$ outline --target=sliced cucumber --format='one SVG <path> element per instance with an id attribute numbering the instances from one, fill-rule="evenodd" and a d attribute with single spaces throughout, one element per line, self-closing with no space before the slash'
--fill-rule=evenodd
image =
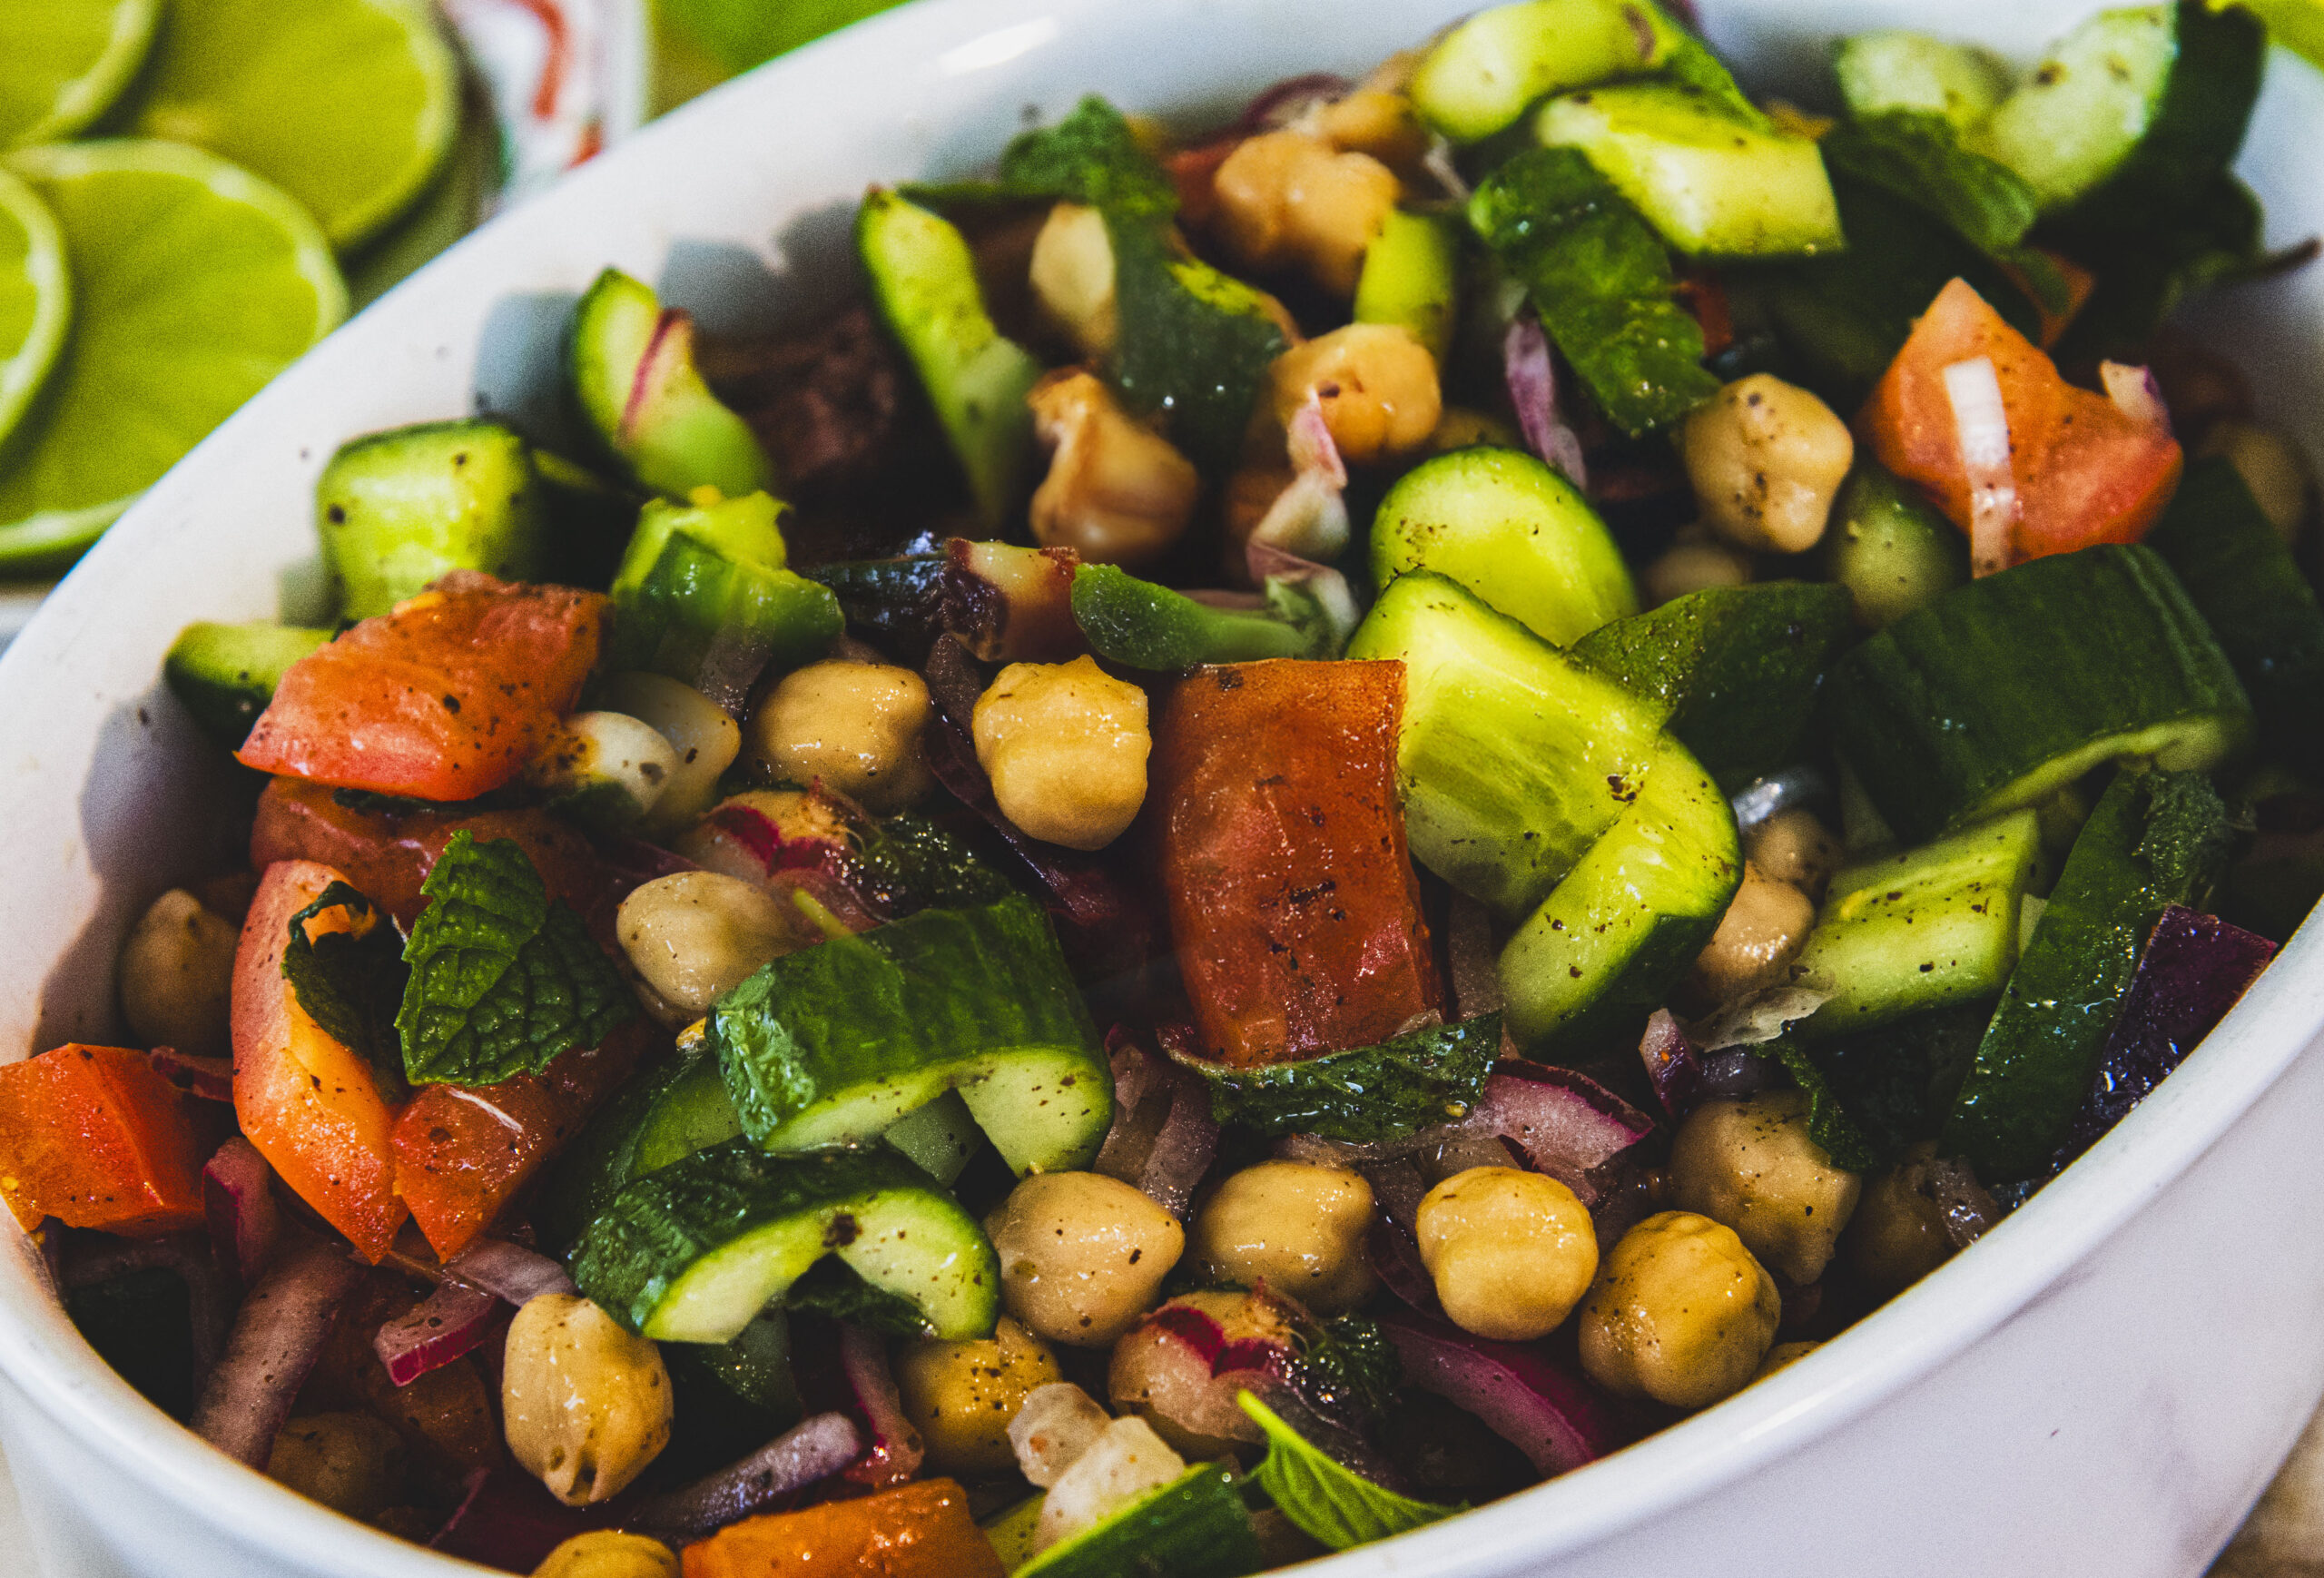
<path id="1" fill-rule="evenodd" d="M 1268 1565 L 1253 1528 L 1234 1469 L 1221 1463 L 1192 1466 L 1182 1476 L 1123 1507 L 1089 1528 L 1047 1549 L 1015 1571 L 1015 1578 L 1139 1578 L 1147 1574 L 1175 1578 L 1245 1578 Z"/>
<path id="2" fill-rule="evenodd" d="M 543 1222 L 558 1243 L 570 1244 L 631 1183 L 690 1154 L 735 1138 L 742 1132 L 716 1060 L 698 1041 L 693 1050 L 635 1076 L 599 1109 L 559 1161 L 544 1198 Z"/>
<path id="3" fill-rule="evenodd" d="M 772 1307 L 758 1313 L 734 1338 L 721 1345 L 686 1344 L 669 1350 L 674 1370 L 680 1365 L 688 1366 L 765 1416 L 761 1425 L 780 1431 L 797 1422 L 804 1410 L 793 1367 L 788 1317 L 783 1309 Z"/>
<path id="4" fill-rule="evenodd" d="M 1015 1172 L 1065 1170 L 1087 1165 L 1102 1142 L 1113 1113 L 1108 1063 L 1045 914 L 1030 900 L 1015 896 L 976 909 L 931 909 L 854 937 L 836 939 L 773 962 L 721 999 L 712 1011 L 709 1033 L 745 1132 L 772 1152 L 867 1141 L 953 1088 Z"/>
<path id="5" fill-rule="evenodd" d="M 1836 50 L 1835 67 L 1842 97 L 1851 117 L 1860 120 L 1896 111 L 1935 113 L 1962 132 L 1983 123 L 2011 90 L 2011 76 L 2006 64 L 1985 51 L 1903 30 L 1875 30 L 1843 39 Z"/>
<path id="6" fill-rule="evenodd" d="M 1665 738 L 1621 816 L 1605 832 L 1504 946 L 1498 963 L 1509 1033 L 1521 1048 L 1555 1057 L 1586 1055 L 1614 1036 L 1632 1035 L 1702 951 L 1740 883 L 1742 868 L 1739 837 L 1731 809 L 1708 774 L 1678 743 Z"/>
<path id="7" fill-rule="evenodd" d="M 1642 83 L 1592 89 L 1551 99 L 1534 119 L 1535 138 L 1542 146 L 1575 148 L 1584 154 L 1675 249 L 1696 256 L 1718 258 L 1812 256 L 1845 246 L 1836 197 L 1816 142 L 1806 137 L 1742 123 L 1707 92 L 1677 84 Z"/>
<path id="8" fill-rule="evenodd" d="M 1508 915 L 1521 915 L 1537 904 L 1632 801 L 1659 745 L 1659 733 L 1652 705 L 1549 645 L 1443 575 L 1419 569 L 1395 578 L 1381 595 L 1348 647 L 1350 658 L 1398 659 L 1404 664 L 1405 700 L 1398 747 L 1398 775 L 1412 855 L 1453 886 Z"/>
<path id="9" fill-rule="evenodd" d="M 890 191 L 876 190 L 864 198 L 855 234 L 880 314 L 914 365 L 970 484 L 981 521 L 996 530 L 1021 498 L 1033 457 L 1033 427 L 1026 396 L 1043 370 L 1023 349 L 1000 333 L 985 309 L 970 251 L 960 232 L 941 217 Z"/>
<path id="10" fill-rule="evenodd" d="M 1190 1057 L 1178 1060 L 1208 1080 L 1214 1115 L 1266 1137 L 1306 1133 L 1358 1144 L 1405 1138 L 1422 1129 L 1455 1119 L 1476 1100 L 1498 1055 L 1502 1036 L 1502 1016 L 1492 1012 L 1453 1024 L 1417 1030 L 1378 1045 L 1341 1050 L 1290 1062 L 1238 1067 Z"/>
<path id="11" fill-rule="evenodd" d="M 320 537 L 341 616 L 353 621 L 381 615 L 449 571 L 470 568 L 511 580 L 538 579 L 547 563 L 549 544 L 546 507 L 527 441 L 502 423 L 483 418 L 402 428 L 358 439 L 340 448 L 322 475 L 317 495 Z"/>
<path id="12" fill-rule="evenodd" d="M 1036 1556 L 1040 1511 L 1046 1500 L 1046 1492 L 1039 1492 L 980 1523 L 980 1528 L 994 1549 L 1005 1572 L 1014 1573 Z"/>
<path id="13" fill-rule="evenodd" d="M 1457 143 L 1474 143 L 1514 124 L 1532 103 L 1547 94 L 1651 71 L 1665 60 L 1676 42 L 1671 29 L 1655 24 L 1646 8 L 1624 0 L 1522 0 L 1484 10 L 1451 29 L 1419 64 L 1408 87 L 1415 110 L 1433 126 Z"/>
<path id="14" fill-rule="evenodd" d="M 2032 561 L 1956 588 L 1866 640 L 1836 665 L 1828 686 L 1839 749 L 1887 823 L 1907 840 L 1922 841 L 2046 799 L 2106 761 L 2143 756 L 2166 768 L 2209 768 L 2241 752 L 2254 731 L 2250 706 L 2229 661 L 2171 569 L 2151 547 L 2108 545 Z"/>
<path id="15" fill-rule="evenodd" d="M 1869 629 L 1882 629 L 1970 579 L 1966 538 L 1917 492 L 1876 461 L 1861 459 L 1834 504 L 1825 546 L 1826 572 L 1849 593 L 1856 623 Z"/>
<path id="16" fill-rule="evenodd" d="M 1371 567 L 1375 583 L 1383 586 L 1412 569 L 1430 570 L 1456 581 L 1487 604 L 1556 646 L 1569 646 L 1590 630 L 1638 611 L 1638 595 L 1613 537 L 1580 491 L 1545 462 L 1520 450 L 1477 446 L 1435 457 L 1405 474 L 1381 502 L 1371 529 Z"/>
<path id="17" fill-rule="evenodd" d="M 2264 26 L 2237 5 L 2212 8 L 2202 0 L 2100 12 L 2072 31 L 1994 113 L 1978 140 L 1983 152 L 2016 171 L 2033 187 L 2046 213 L 2072 210 L 2072 219 L 2108 225 L 2150 225 L 2156 215 L 2188 206 L 2230 163 L 2241 144 L 2267 50 Z"/>
<path id="18" fill-rule="evenodd" d="M 611 589 L 615 615 L 611 667 L 655 672 L 703 689 L 705 667 L 731 663 L 744 651 L 779 673 L 819 657 L 844 628 L 838 599 L 829 588 L 791 571 L 777 521 L 783 506 L 761 492 L 701 507 L 651 500 L 643 511 Z M 744 689 L 759 670 L 753 666 L 743 682 Z"/>
<path id="19" fill-rule="evenodd" d="M 2041 862 L 2041 836 L 2036 814 L 2027 809 L 1904 853 L 1845 869 L 1834 877 L 1829 896 L 1793 969 L 1794 981 L 1834 994 L 1797 1031 L 1817 1039 L 1847 1035 L 1948 1005 L 1990 998 L 2000 992 L 2017 957 L 2021 903 Z"/>
<path id="20" fill-rule="evenodd" d="M 1365 253 L 1352 307 L 1354 321 L 1396 325 L 1410 330 L 1442 365 L 1449 353 L 1458 307 L 1461 259 L 1457 229 L 1443 216 L 1393 210 Z"/>
<path id="21" fill-rule="evenodd" d="M 1205 664 L 1229 664 L 1275 658 L 1328 658 L 1336 653 L 1320 649 L 1315 635 L 1261 609 L 1222 609 L 1133 576 L 1113 565 L 1082 564 L 1075 570 L 1071 593 L 1072 616 L 1095 653 L 1111 662 L 1150 672 L 1177 672 Z"/>
<path id="22" fill-rule="evenodd" d="M 1689 593 L 1650 612 L 1605 625 L 1575 645 L 1573 655 L 1664 708 L 1663 724 L 1727 789 L 1734 789 L 1794 761 L 1827 667 L 1848 632 L 1849 601 L 1846 589 L 1822 583 L 1769 582 Z"/>
<path id="23" fill-rule="evenodd" d="M 625 463 L 641 484 L 674 498 L 685 498 L 705 485 L 734 498 L 773 487 L 773 466 L 747 423 L 716 399 L 695 368 L 692 319 L 683 311 L 665 309 L 649 286 L 610 268 L 602 273 L 577 306 L 567 341 L 568 372 L 578 406 L 609 454 Z"/>
<path id="24" fill-rule="evenodd" d="M 236 625 L 198 622 L 183 629 L 164 659 L 163 676 L 169 688 L 208 736 L 231 750 L 241 748 L 259 715 L 266 709 L 285 670 L 331 638 L 331 630 L 259 622 Z"/>
<path id="25" fill-rule="evenodd" d="M 962 1097 L 955 1090 L 949 1090 L 887 1129 L 882 1140 L 905 1155 L 944 1187 L 951 1187 L 984 1140 Z"/>
<path id="26" fill-rule="evenodd" d="M 658 1341 L 727 1343 L 827 1254 L 833 1254 L 872 1287 L 907 1301 L 919 1310 L 930 1336 L 967 1341 L 990 1335 L 998 1314 L 999 1267 L 990 1245 L 976 1220 L 909 1159 L 885 1148 L 770 1156 L 738 1139 L 684 1158 L 624 1188 L 584 1233 L 570 1260 L 581 1290 L 631 1330 Z"/>

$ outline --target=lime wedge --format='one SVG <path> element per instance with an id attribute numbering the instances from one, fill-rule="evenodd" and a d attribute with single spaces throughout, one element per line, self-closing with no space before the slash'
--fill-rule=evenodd
<path id="1" fill-rule="evenodd" d="M 161 0 L 8 0 L 0 5 L 0 148 L 64 139 L 84 130 L 112 105 L 143 64 L 154 35 Z"/>
<path id="2" fill-rule="evenodd" d="M 17 434 L 0 452 L 0 572 L 14 574 L 66 565 L 195 443 L 337 324 L 346 312 L 346 291 L 327 242 L 309 214 L 276 187 L 197 149 L 145 141 L 113 141 L 37 147 L 11 154 L 5 163 L 45 202 L 62 231 L 73 281 L 74 324 L 56 370 Z"/>
<path id="3" fill-rule="evenodd" d="M 30 188 L 15 176 L 0 172 L 0 440 L 12 432 L 56 361 L 65 340 L 72 311 L 72 287 L 61 232 L 54 218 Z"/>
<path id="4" fill-rule="evenodd" d="M 351 250 L 386 227 L 424 191 L 452 143 L 460 113 L 458 64 L 424 0 L 174 0 L 133 125 L 138 134 L 191 143 L 242 164 L 306 204 L 335 248 Z"/>

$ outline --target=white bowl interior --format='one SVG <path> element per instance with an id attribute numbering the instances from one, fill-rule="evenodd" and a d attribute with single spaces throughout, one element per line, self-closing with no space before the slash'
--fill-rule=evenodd
<path id="1" fill-rule="evenodd" d="M 92 554 L 0 661 L 0 729 L 17 744 L 0 766 L 0 824 L 9 828 L 17 874 L 0 895 L 0 1058 L 116 1033 L 112 962 L 130 921 L 172 882 L 220 866 L 209 809 L 226 775 L 157 683 L 161 656 L 184 622 L 300 614 L 313 599 L 312 488 L 327 457 L 349 435 L 484 407 L 556 431 L 553 364 L 564 311 L 601 267 L 623 266 L 717 327 L 798 319 L 822 310 L 847 288 L 847 224 L 869 182 L 960 173 L 987 161 L 1025 123 L 1054 118 L 1091 90 L 1131 109 L 1203 115 L 1297 71 L 1359 71 L 1452 19 L 1462 0 L 928 0 L 850 31 L 689 106 L 414 277 L 273 385 L 170 475 Z M 1860 1413 L 1989 1329 L 2058 1278 L 2190 1163 L 2266 1090 L 2324 1025 L 2324 932 L 2311 923 L 2198 1059 L 2083 1162 L 1981 1245 L 1848 1336 L 1705 1415 L 1596 1465 L 1443 1527 L 1324 1563 L 1334 1573 L 1512 1571 L 1705 1493 Z M 78 1462 L 172 1517 L 229 1524 L 294 1571 L 385 1576 L 468 1570 L 358 1528 L 233 1465 L 153 1412 L 87 1350 L 51 1301 L 22 1235 L 0 1261 L 0 1366 Z M 2196 321 L 2238 348 L 2271 414 L 2324 455 L 2324 271 L 2311 270 L 2208 302 Z M 1758 84 L 1814 101 L 1828 40 L 1867 25 L 1928 25 L 1927 8 L 1896 0 L 1704 0 L 1709 32 Z M 2324 136 L 2324 79 L 2279 52 L 2241 167 L 2269 202 L 2272 245 L 2324 231 L 2324 189 L 2306 163 Z M 2026 57 L 2091 7 L 2082 0 L 1954 0 L 1943 30 Z"/>

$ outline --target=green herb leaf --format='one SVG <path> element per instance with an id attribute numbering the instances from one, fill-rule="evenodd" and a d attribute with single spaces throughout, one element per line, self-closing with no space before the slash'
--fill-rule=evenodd
<path id="1" fill-rule="evenodd" d="M 1989 1001 L 1925 1012 L 1855 1036 L 1817 1043 L 1808 1050 L 1831 1097 L 1879 1155 L 1889 1158 L 1916 1141 L 1935 1138 L 1972 1062 L 1993 1007 Z"/>
<path id="2" fill-rule="evenodd" d="M 1253 1475 L 1287 1519 L 1309 1536 L 1336 1552 L 1428 1525 L 1465 1508 L 1413 1500 L 1363 1479 L 1305 1441 L 1272 1410 L 1247 1391 L 1236 1398 L 1241 1407 L 1264 1431 L 1269 1451 Z"/>
<path id="3" fill-rule="evenodd" d="M 1404 1378 L 1400 1353 L 1377 1323 L 1362 1315 L 1349 1314 L 1326 1322 L 1309 1337 L 1300 1356 L 1326 1393 L 1350 1397 L 1373 1420 L 1384 1419 L 1397 1400 Z"/>
<path id="4" fill-rule="evenodd" d="M 1828 166 L 1898 196 L 1941 221 L 1963 239 L 1996 261 L 2011 261 L 2038 214 L 2038 202 L 2031 187 L 2012 170 L 1962 145 L 1956 129 L 1940 114 L 1897 110 L 1835 127 L 1820 144 Z"/>
<path id="5" fill-rule="evenodd" d="M 996 902 L 1016 891 L 1007 878 L 975 853 L 965 840 L 926 818 L 905 813 L 863 826 L 855 833 L 857 856 L 866 887 L 876 902 L 892 915 L 931 908 L 964 908 Z"/>
<path id="6" fill-rule="evenodd" d="M 306 923 L 330 910 L 344 909 L 359 924 L 374 914 L 368 898 L 344 882 L 333 882 L 310 903 L 291 918 L 281 969 L 300 1007 L 330 1036 L 400 1080 L 395 1020 L 407 974 L 396 930 L 381 917 L 364 932 L 340 932 L 310 939 Z"/>
<path id="7" fill-rule="evenodd" d="M 2128 232 L 2062 231 L 2060 248 L 2097 272 L 2097 286 L 2054 352 L 2059 361 L 2070 363 L 2138 353 L 2146 340 L 2185 300 L 2216 286 L 2268 274 L 2309 254 L 2300 246 L 2275 255 L 2265 251 L 2261 207 L 2253 193 L 2232 175 L 2221 174 L 2187 207 L 2159 212 L 2146 229 Z"/>
<path id="8" fill-rule="evenodd" d="M 1395 1139 L 1458 1118 L 1477 1100 L 1500 1050 L 1502 1017 L 1492 1012 L 1451 1025 L 1425 1028 L 1371 1047 L 1351 1049 L 1290 1062 L 1252 1067 L 1231 1066 L 1186 1055 L 1176 1059 L 1207 1080 L 1216 1118 L 1269 1137 L 1303 1133 L 1360 1143 Z"/>
<path id="9" fill-rule="evenodd" d="M 1673 299 L 1674 278 L 1669 254 L 1650 226 L 1579 151 L 1563 147 L 1530 149 L 1504 163 L 1479 186 L 1467 209 L 1472 227 L 1528 291 L 1545 328 L 1614 424 L 1634 437 L 1671 425 L 1716 393 L 1719 381 L 1701 365 L 1705 346 L 1699 324 Z"/>
<path id="10" fill-rule="evenodd" d="M 509 839 L 478 843 L 466 828 L 456 833 L 422 886 L 429 903 L 414 926 L 402 957 L 411 969 L 396 1021 L 407 1076 L 413 1083 L 496 1084 L 523 1071 L 537 1072 L 566 1050 L 596 1044 L 637 1011 L 624 981 L 567 904 L 548 901 L 545 883 L 520 845 Z"/>
<path id="11" fill-rule="evenodd" d="M 1792 1037 L 1786 1036 L 1749 1049 L 1757 1055 L 1776 1057 L 1810 1100 L 1808 1128 L 1810 1139 L 1826 1152 L 1835 1166 L 1851 1172 L 1869 1172 L 1886 1159 L 1884 1150 L 1846 1111 L 1822 1070 L 1802 1045 Z"/>
<path id="12" fill-rule="evenodd" d="M 1064 199 L 1106 209 L 1111 215 L 1167 221 L 1176 212 L 1178 193 L 1168 174 L 1138 143 L 1123 115 L 1104 99 L 1090 94 L 1056 125 L 1025 133 L 1012 142 L 1000 163 L 1000 186 L 1013 195 Z"/>

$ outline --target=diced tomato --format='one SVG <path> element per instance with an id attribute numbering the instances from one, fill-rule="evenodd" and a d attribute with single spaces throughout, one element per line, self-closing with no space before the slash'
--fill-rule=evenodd
<path id="1" fill-rule="evenodd" d="M 683 1578 L 1004 1578 L 1005 1571 L 994 1549 L 970 1516 L 965 1491 L 951 1479 L 913 1482 L 871 1496 L 826 1503 L 797 1512 L 754 1517 L 728 1526 L 706 1540 L 685 1546 L 682 1553 Z"/>
<path id="2" fill-rule="evenodd" d="M 486 1231 L 519 1188 L 576 1132 L 591 1110 L 629 1074 L 643 1049 L 658 1033 L 647 1021 L 635 1020 L 614 1032 L 602 1048 L 567 1051 L 538 1076 L 523 1075 L 489 1088 L 467 1089 L 435 1084 L 419 1090 L 397 1119 L 391 1135 L 398 1189 L 439 1259 L 449 1260 Z"/>
<path id="3" fill-rule="evenodd" d="M 1154 750 L 1155 803 L 1160 814 L 1160 868 L 1176 949 L 1204 1054 L 1242 1066 L 1282 1061 L 1382 1040 L 1442 1004 L 1442 992 L 1400 814 L 1394 773 L 1404 678 L 1401 663 L 1276 661 L 1203 668 L 1176 685 L 1164 707 Z"/>
<path id="4" fill-rule="evenodd" d="M 607 605 L 604 596 L 563 587 L 507 584 L 478 573 L 458 573 L 385 615 L 366 620 L 291 666 L 238 755 L 246 765 L 334 785 L 447 802 L 471 799 L 512 780 L 573 705 L 599 652 Z"/>
<path id="5" fill-rule="evenodd" d="M 374 1264 L 385 1254 L 407 1213 L 392 1185 L 391 1116 L 370 1066 L 360 1054 L 334 1039 L 300 1007 L 281 970 L 290 919 L 343 875 L 327 865 L 286 860 L 267 868 L 246 919 L 235 962 L 231 1014 L 235 1111 L 243 1132 L 287 1185 Z M 331 912 L 310 923 L 310 934 L 346 927 L 343 912 Z"/>
<path id="6" fill-rule="evenodd" d="M 1947 366 L 1983 356 L 1993 361 L 2010 429 L 2011 466 L 2020 508 L 2011 563 L 2102 544 L 2138 541 L 2174 492 L 2183 464 L 2181 448 L 2164 429 L 2127 416 L 2102 395 L 2066 383 L 2048 357 L 2006 323 L 1969 285 L 1956 278 L 1937 295 L 1858 417 L 1858 428 L 1882 464 L 1915 483 L 1965 533 L 1972 522 L 1972 496 L 1944 373 Z"/>
<path id="7" fill-rule="evenodd" d="M 28 1231 L 51 1215 L 70 1225 L 143 1238 L 201 1226 L 204 1219 L 201 1171 L 217 1138 L 186 1096 L 156 1071 L 145 1052 L 74 1043 L 0 1069 L 0 1196 Z"/>

